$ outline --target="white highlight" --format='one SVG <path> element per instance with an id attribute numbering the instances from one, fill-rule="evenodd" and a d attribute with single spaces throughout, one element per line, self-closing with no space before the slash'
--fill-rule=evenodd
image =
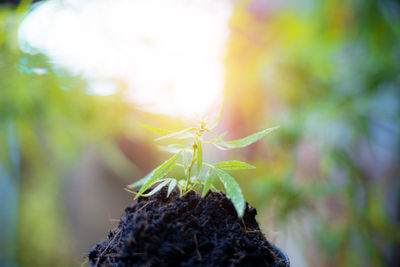
<path id="1" fill-rule="evenodd" d="M 28 15 L 21 25 L 19 32 L 21 47 L 25 52 L 32 53 L 42 52 L 48 55 L 56 65 L 67 68 L 74 74 L 82 74 L 90 81 L 96 81 L 90 86 L 91 93 L 96 92 L 96 84 L 100 86 L 100 82 L 118 79 L 127 85 L 127 99 L 131 99 L 148 110 L 176 115 L 192 116 L 204 114 L 214 104 L 220 100 L 224 83 L 224 69 L 223 62 L 225 45 L 229 34 L 228 23 L 232 7 L 228 0 L 109 0 L 87 0 L 83 1 L 69 0 L 51 0 L 39 5 Z M 104 90 L 99 89 L 99 94 L 104 94 Z"/>

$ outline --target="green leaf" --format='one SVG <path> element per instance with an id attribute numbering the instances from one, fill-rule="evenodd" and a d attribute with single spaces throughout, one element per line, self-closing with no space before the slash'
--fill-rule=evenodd
<path id="1" fill-rule="evenodd" d="M 225 142 L 221 139 L 228 133 L 226 132 L 222 133 L 224 134 L 219 135 L 213 131 L 207 128 L 205 130 L 213 136 L 214 136 L 214 140 L 213 138 L 210 143 L 214 143 L 218 141 L 218 142 L 223 143 Z"/>
<path id="2" fill-rule="evenodd" d="M 227 148 L 217 144 L 213 143 L 212 143 L 215 147 L 221 150 L 227 150 Z"/>
<path id="3" fill-rule="evenodd" d="M 177 184 L 177 180 L 172 178 L 171 179 L 168 189 L 167 197 L 169 197 L 170 194 Z"/>
<path id="4" fill-rule="evenodd" d="M 247 163 L 241 161 L 233 160 L 232 161 L 228 161 L 220 162 L 214 165 L 216 167 L 226 170 L 232 170 L 249 169 L 255 169 L 256 167 Z"/>
<path id="5" fill-rule="evenodd" d="M 144 177 L 133 183 L 127 186 L 130 188 L 135 188 L 141 186 L 145 183 L 148 178 L 148 176 L 152 174 L 152 172 L 151 172 Z"/>
<path id="6" fill-rule="evenodd" d="M 160 190 L 167 184 L 171 181 L 169 180 L 165 180 L 160 183 L 148 193 L 146 194 L 142 194 L 141 196 L 147 197 L 152 195 Z"/>
<path id="7" fill-rule="evenodd" d="M 190 151 L 191 149 L 192 148 L 179 144 L 170 144 L 172 145 L 165 146 L 161 146 L 160 149 L 167 152 L 174 153 L 174 154 L 180 152 L 178 151 L 186 150 Z"/>
<path id="8" fill-rule="evenodd" d="M 173 148 L 183 150 L 189 150 L 190 152 L 191 148 L 190 147 L 180 144 L 172 144 L 168 145 L 169 148 Z"/>
<path id="9" fill-rule="evenodd" d="M 215 138 L 210 141 L 204 141 L 203 144 L 205 143 L 206 144 L 213 144 L 217 142 L 224 143 L 223 138 L 226 136 L 227 132 L 222 133 L 224 134 L 219 135 L 219 136 L 215 134 L 215 135 L 213 134 L 214 137 Z M 213 131 L 207 129 L 208 133 L 209 132 L 215 133 L 213 132 L 211 132 Z"/>
<path id="10" fill-rule="evenodd" d="M 217 140 L 221 140 L 226 136 L 228 132 L 224 132 L 224 133 L 218 136 L 217 139 Z"/>
<path id="11" fill-rule="evenodd" d="M 156 140 L 157 141 L 169 138 L 181 139 L 184 138 L 192 137 L 192 136 L 188 134 L 190 131 L 196 130 L 196 128 L 191 127 L 193 128 L 187 128 L 177 132 L 174 132 L 170 134 L 162 136 L 154 140 Z"/>
<path id="12" fill-rule="evenodd" d="M 203 154 L 202 147 L 201 143 L 199 139 L 196 140 L 197 148 L 197 177 L 200 177 L 200 175 L 203 163 Z"/>
<path id="13" fill-rule="evenodd" d="M 144 190 L 145 191 L 155 183 L 159 179 L 163 177 L 173 168 L 180 158 L 181 152 L 179 152 L 176 154 L 168 160 L 166 161 L 154 170 L 147 176 L 145 177 L 146 179 L 143 184 L 143 185 L 136 196 L 136 198 L 143 194 Z"/>
<path id="14" fill-rule="evenodd" d="M 205 177 L 205 184 L 204 182 L 202 197 L 204 197 L 210 189 L 210 188 L 212 184 L 212 168 L 210 168 L 207 172 L 206 176 Z"/>
<path id="15" fill-rule="evenodd" d="M 224 103 L 222 103 L 218 114 L 215 120 L 210 123 L 207 128 L 210 129 L 211 129 L 215 128 L 218 124 L 222 116 L 223 109 L 224 105 Z"/>
<path id="16" fill-rule="evenodd" d="M 172 133 L 172 131 L 167 130 L 154 127 L 148 125 L 144 125 L 142 124 L 141 126 L 148 129 L 153 131 L 161 135 L 167 135 Z"/>
<path id="17" fill-rule="evenodd" d="M 239 185 L 235 180 L 234 178 L 224 171 L 221 170 L 217 168 L 214 168 L 214 169 L 223 185 L 224 185 L 227 196 L 227 197 L 231 199 L 236 210 L 240 218 L 241 217 L 242 217 L 244 213 L 245 205 L 245 200 L 243 194 Z"/>
<path id="18" fill-rule="evenodd" d="M 275 127 L 269 128 L 251 135 L 238 140 L 228 141 L 224 143 L 219 143 L 220 145 L 225 146 L 228 148 L 241 148 L 249 145 L 257 141 L 269 133 L 279 128 L 279 126 Z"/>

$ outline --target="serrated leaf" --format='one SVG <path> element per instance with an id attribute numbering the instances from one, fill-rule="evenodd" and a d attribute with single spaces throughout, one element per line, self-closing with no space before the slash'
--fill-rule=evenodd
<path id="1" fill-rule="evenodd" d="M 157 141 L 170 138 L 180 139 L 184 138 L 193 137 L 187 133 L 194 130 L 197 128 L 193 128 L 193 127 L 191 128 L 187 128 L 180 131 L 171 133 L 172 134 L 165 135 L 155 139 Z"/>
<path id="2" fill-rule="evenodd" d="M 241 217 L 242 217 L 244 213 L 245 205 L 245 200 L 243 194 L 239 185 L 235 180 L 234 178 L 224 171 L 220 169 L 216 168 L 214 168 L 214 169 L 220 180 L 223 184 L 228 198 L 230 198 L 240 218 Z"/>
<path id="3" fill-rule="evenodd" d="M 147 197 L 152 195 L 159 191 L 160 190 L 167 184 L 171 181 L 168 180 L 166 180 L 160 183 L 148 193 L 146 194 L 142 194 L 141 196 Z"/>
<path id="4" fill-rule="evenodd" d="M 275 127 L 269 128 L 251 135 L 243 138 L 241 139 L 231 141 L 227 141 L 223 143 L 217 143 L 220 145 L 225 146 L 228 148 L 240 148 L 245 147 L 259 140 L 266 135 L 271 132 L 279 128 L 279 126 Z"/>
<path id="5" fill-rule="evenodd" d="M 202 146 L 200 140 L 198 140 L 196 141 L 197 145 L 197 177 L 200 177 L 200 175 L 203 163 L 203 155 Z"/>
<path id="6" fill-rule="evenodd" d="M 177 184 L 177 180 L 172 178 L 169 185 L 167 195 L 168 198 L 170 194 Z"/>
<path id="7" fill-rule="evenodd" d="M 141 126 L 148 129 L 153 131 L 161 135 L 167 135 L 173 133 L 172 131 L 159 128 L 153 127 L 148 125 L 144 125 L 142 124 Z"/>
<path id="8" fill-rule="evenodd" d="M 233 160 L 232 161 L 228 161 L 220 162 L 214 165 L 214 167 L 215 167 L 226 170 L 231 170 L 250 169 L 255 169 L 256 167 L 247 163 L 241 161 Z"/>
<path id="9" fill-rule="evenodd" d="M 207 172 L 205 177 L 205 181 L 204 183 L 202 197 L 204 197 L 208 192 L 209 191 L 212 184 L 212 169 L 210 168 Z"/>
<path id="10" fill-rule="evenodd" d="M 136 198 L 140 196 L 146 190 L 154 184 L 158 180 L 166 175 L 175 165 L 179 159 L 181 152 L 179 152 L 176 154 L 168 160 L 166 161 L 158 167 L 152 172 L 148 175 L 143 185 L 136 196 Z"/>

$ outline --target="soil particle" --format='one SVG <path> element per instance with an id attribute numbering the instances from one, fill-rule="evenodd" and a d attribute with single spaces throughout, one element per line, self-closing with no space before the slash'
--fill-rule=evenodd
<path id="1" fill-rule="evenodd" d="M 255 219 L 257 211 L 246 204 L 246 208 L 243 218 L 239 218 L 231 201 L 222 192 L 209 192 L 206 197 L 202 198 L 192 191 L 180 198 L 178 191 L 173 191 L 168 199 L 166 196 L 166 187 L 156 194 L 146 198 L 140 197 L 136 203 L 125 208 L 125 215 L 121 219 L 118 227 L 110 232 L 107 239 L 94 246 L 89 255 L 90 266 L 113 266 L 117 267 L 140 266 L 260 266 L 289 266 L 278 250 L 265 239 Z"/>

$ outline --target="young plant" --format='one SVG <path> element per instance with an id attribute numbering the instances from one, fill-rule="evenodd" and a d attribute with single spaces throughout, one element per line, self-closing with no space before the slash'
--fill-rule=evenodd
<path id="1" fill-rule="evenodd" d="M 212 123 L 208 124 L 200 119 L 198 127 L 187 128 L 177 132 L 173 132 L 145 125 L 143 126 L 162 135 L 155 140 L 175 139 L 187 141 L 169 145 L 165 149 L 170 152 L 174 153 L 174 155 L 143 178 L 128 186 L 131 188 L 140 187 L 139 192 L 135 193 L 137 198 L 140 196 L 149 196 L 155 193 L 164 187 L 168 185 L 167 195 L 169 196 L 172 191 L 177 186 L 182 197 L 191 190 L 202 190 L 202 196 L 203 198 L 212 187 L 215 190 L 213 183 L 213 175 L 215 174 L 223 184 L 227 197 L 231 199 L 239 217 L 242 217 L 245 207 L 245 200 L 240 187 L 235 180 L 226 170 L 254 169 L 256 167 L 247 163 L 235 160 L 229 161 L 224 161 L 213 165 L 203 161 L 203 145 L 207 144 L 212 145 L 222 150 L 245 147 L 257 141 L 279 127 L 269 128 L 238 140 L 228 141 L 222 140 L 226 134 L 218 135 L 213 130 L 220 120 L 222 109 L 217 118 Z M 184 178 L 179 180 L 176 178 L 166 178 L 166 175 L 175 167 L 183 168 L 184 172 Z M 214 137 L 210 140 L 203 140 L 203 134 L 207 132 Z M 149 193 L 144 192 L 153 186 L 153 188 Z M 186 143 L 189 138 L 189 146 L 181 143 Z M 207 169 L 205 176 L 201 174 Z"/>

